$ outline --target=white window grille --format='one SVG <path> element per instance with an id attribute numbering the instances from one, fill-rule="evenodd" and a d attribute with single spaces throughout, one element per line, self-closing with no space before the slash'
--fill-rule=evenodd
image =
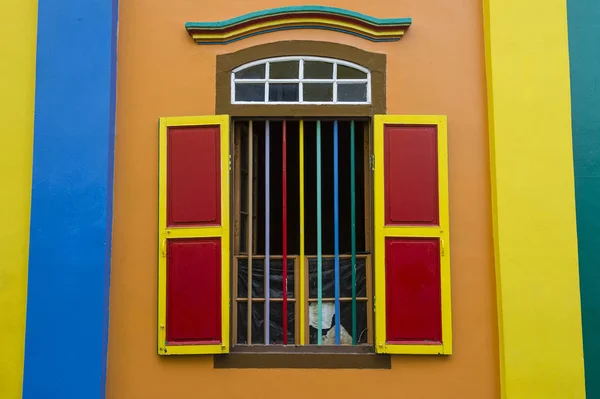
<path id="1" fill-rule="evenodd" d="M 371 104 L 371 75 L 368 69 L 347 61 L 319 57 L 297 56 L 264 59 L 251 62 L 234 69 L 231 74 L 231 103 L 236 104 L 255 104 L 259 103 L 276 104 L 346 104 Z"/>

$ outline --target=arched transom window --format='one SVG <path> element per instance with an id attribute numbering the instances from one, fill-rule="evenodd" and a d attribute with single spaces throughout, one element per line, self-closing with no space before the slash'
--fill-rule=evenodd
<path id="1" fill-rule="evenodd" d="M 252 62 L 241 66 L 232 71 L 231 102 L 235 104 L 263 103 L 274 104 L 369 104 L 371 100 L 371 75 L 368 69 L 347 61 L 317 57 L 309 57 L 287 56 L 289 57 L 270 58 Z"/>

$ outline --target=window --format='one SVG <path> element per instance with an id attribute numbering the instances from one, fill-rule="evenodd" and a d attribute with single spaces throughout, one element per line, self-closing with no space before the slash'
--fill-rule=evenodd
<path id="1" fill-rule="evenodd" d="M 160 122 L 158 354 L 229 353 L 231 348 L 273 345 L 285 350 L 286 345 L 327 345 L 331 348 L 360 346 L 387 354 L 451 354 L 452 348 L 450 296 L 448 190 L 445 117 L 376 115 L 372 120 L 236 120 L 230 132 L 228 116 L 162 118 Z"/>
<path id="2" fill-rule="evenodd" d="M 281 104 L 369 104 L 371 100 L 371 76 L 369 70 L 358 65 L 346 61 L 316 57 L 295 57 L 289 56 L 255 61 L 241 66 L 231 71 L 231 103 L 236 104 L 253 104 L 258 103 Z"/>

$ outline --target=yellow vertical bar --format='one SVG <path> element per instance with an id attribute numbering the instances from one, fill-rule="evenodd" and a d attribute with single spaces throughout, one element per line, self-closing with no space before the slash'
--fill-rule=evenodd
<path id="1" fill-rule="evenodd" d="M 158 313 L 157 349 L 159 354 L 165 354 L 166 326 L 166 213 L 167 205 L 166 200 L 167 178 L 167 118 L 159 118 L 159 206 L 158 225 L 159 229 L 158 236 Z"/>
<path id="2" fill-rule="evenodd" d="M 494 234 L 501 386 L 503 398 L 585 398 L 583 353 L 572 142 L 569 57 L 566 1 L 531 0 L 527 1 L 484 0 L 484 28 L 485 36 L 492 199 L 492 215 Z"/>
<path id="3" fill-rule="evenodd" d="M 3 399 L 21 399 L 26 313 L 27 283 L 33 142 L 36 50 L 37 8 L 37 0 L 20 0 L 18 1 L 0 1 L 0 14 L 3 18 L 0 28 L 0 51 L 2 58 L 0 65 L 0 113 L 3 124 L 2 145 L 0 149 L 0 170 L 7 171 L 3 175 L 2 195 L 0 195 L 0 216 L 5 227 L 0 234 L 0 250 L 2 254 L 0 286 L 0 342 L 4 343 L 0 363 L 0 390 Z"/>
<path id="4" fill-rule="evenodd" d="M 441 307 L 442 313 L 442 331 L 443 353 L 448 355 L 452 354 L 452 319 L 451 302 L 450 247 L 449 222 L 449 198 L 448 175 L 448 156 L 447 133 L 447 118 L 443 116 L 436 116 L 438 146 L 438 189 L 440 236 L 440 269 L 442 301 Z"/>
<path id="5" fill-rule="evenodd" d="M 385 314 L 386 310 L 385 295 L 385 247 L 384 224 L 384 170 L 383 166 L 384 156 L 383 142 L 384 126 L 384 120 L 382 115 L 374 115 L 374 142 L 373 149 L 376 164 L 373 165 L 374 173 L 374 250 L 374 258 L 375 290 L 374 302 L 375 312 L 375 348 L 377 353 L 384 353 L 386 340 L 386 319 Z"/>
<path id="6" fill-rule="evenodd" d="M 300 230 L 300 244 L 299 263 L 303 269 L 304 265 L 305 240 L 304 235 L 305 234 L 304 227 L 304 121 L 301 119 L 299 129 L 299 199 L 300 214 L 299 218 Z M 299 292 L 300 310 L 300 346 L 305 344 L 305 293 L 305 274 L 302 269 L 299 274 L 300 286 Z"/>
<path id="7" fill-rule="evenodd" d="M 230 236 L 230 170 L 231 166 L 229 161 L 230 149 L 230 119 L 228 115 L 222 115 L 220 123 L 221 163 L 221 221 L 222 225 L 221 242 L 221 261 L 222 265 L 221 274 L 222 275 L 221 282 L 221 310 L 222 314 L 221 321 L 221 332 L 222 336 L 221 349 L 221 353 L 228 353 L 230 342 Z"/>

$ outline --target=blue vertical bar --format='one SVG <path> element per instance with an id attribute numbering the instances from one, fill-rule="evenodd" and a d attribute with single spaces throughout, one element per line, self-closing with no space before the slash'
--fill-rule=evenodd
<path id="1" fill-rule="evenodd" d="M 117 0 L 95 1 L 68 0 L 54 1 L 39 1 L 32 194 L 23 398 L 100 399 L 105 397 L 108 326 L 109 277 L 111 253 L 116 72 Z"/>
<path id="2" fill-rule="evenodd" d="M 270 340 L 270 122 L 266 120 L 265 143 L 265 321 L 265 344 L 269 346 Z"/>
<path id="3" fill-rule="evenodd" d="M 335 280 L 334 284 L 335 294 L 335 341 L 336 345 L 340 345 L 340 325 L 341 321 L 340 314 L 340 275 L 339 252 L 339 183 L 338 158 L 339 154 L 338 147 L 338 120 L 334 121 L 333 152 L 334 163 L 333 167 L 334 171 L 334 276 Z"/>

